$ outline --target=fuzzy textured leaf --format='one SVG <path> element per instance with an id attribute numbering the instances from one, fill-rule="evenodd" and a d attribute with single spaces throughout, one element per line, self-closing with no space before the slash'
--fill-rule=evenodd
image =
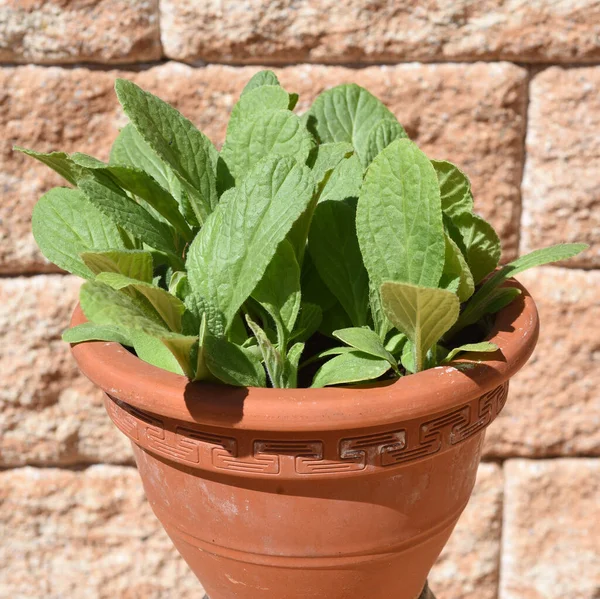
<path id="1" fill-rule="evenodd" d="M 472 353 L 491 353 L 496 351 L 500 348 L 495 344 L 490 342 L 480 342 L 476 343 L 465 344 L 457 348 L 453 348 L 442 361 L 441 364 L 446 364 L 451 362 L 458 354 L 467 352 Z"/>
<path id="2" fill-rule="evenodd" d="M 353 327 L 334 331 L 333 336 L 350 346 L 362 352 L 388 361 L 393 369 L 397 371 L 397 361 L 391 353 L 386 349 L 377 333 L 370 329 Z"/>
<path id="3" fill-rule="evenodd" d="M 195 214 L 200 223 L 204 221 L 218 202 L 216 187 L 216 172 L 217 152 L 209 139 L 196 128 L 193 124 L 170 105 L 149 93 L 144 91 L 132 82 L 124 79 L 118 79 L 115 86 L 118 98 L 124 110 L 139 134 L 161 159 L 168 164 L 179 178 L 188 194 Z"/>
<path id="4" fill-rule="evenodd" d="M 148 283 L 152 283 L 153 265 L 152 255 L 149 251 L 141 250 L 106 250 L 94 252 L 82 252 L 81 257 L 86 266 L 96 275 L 103 272 L 118 273 L 127 277 Z"/>
<path id="5" fill-rule="evenodd" d="M 473 208 L 473 198 L 471 192 L 471 187 L 469 179 L 460 169 L 450 162 L 446 161 L 442 161 L 432 160 L 431 162 L 436 172 L 439 182 L 441 198 L 442 210 L 450 216 L 464 212 L 472 212 Z"/>
<path id="6" fill-rule="evenodd" d="M 85 264 L 79 255 L 84 252 L 98 250 L 125 249 L 126 245 L 117 225 L 109 218 L 102 213 L 78 190 L 62 188 L 54 188 L 42 196 L 34 208 L 32 219 L 32 231 L 37 244 L 46 258 L 61 268 L 71 273 L 87 279 L 93 278 L 93 273 Z"/>
<path id="7" fill-rule="evenodd" d="M 262 111 L 241 121 L 237 127 L 229 127 L 226 140 L 221 153 L 221 157 L 225 162 L 236 184 L 238 186 L 250 169 L 262 159 L 270 155 L 294 157 L 299 163 L 304 163 L 308 157 L 310 151 L 314 145 L 314 141 L 311 135 L 302 125 L 299 118 L 288 110 Z"/>
<path id="8" fill-rule="evenodd" d="M 374 126 L 369 134 L 367 141 L 367 148 L 365 161 L 369 165 L 379 153 L 392 142 L 398 139 L 407 138 L 407 134 L 404 129 L 397 120 L 387 118 L 380 121 Z"/>
<path id="9" fill-rule="evenodd" d="M 384 282 L 381 286 L 381 293 L 383 306 L 389 319 L 399 331 L 405 334 L 415 347 L 415 367 L 417 372 L 423 369 L 427 352 L 452 326 L 458 318 L 460 307 L 459 299 L 455 294 L 441 289 L 428 288 L 399 282 Z"/>
<path id="10" fill-rule="evenodd" d="M 347 142 L 353 145 L 363 165 L 367 165 L 368 142 L 371 131 L 381 120 L 396 120 L 394 115 L 383 103 L 365 89 L 355 84 L 345 84 L 333 88 L 324 92 L 317 97 L 308 114 L 307 125 L 316 135 L 321 143 L 338 142 Z"/>
<path id="11" fill-rule="evenodd" d="M 391 367 L 388 361 L 374 357 L 362 352 L 356 351 L 343 353 L 334 357 L 323 364 L 316 373 L 311 386 L 317 388 L 333 385 L 355 383 L 377 379 L 388 371 Z"/>
<path id="12" fill-rule="evenodd" d="M 294 250 L 290 243 L 284 239 L 279 245 L 263 276 L 252 293 L 252 297 L 262 305 L 274 320 L 277 328 L 280 347 L 285 347 L 293 329 L 300 309 L 301 296 L 300 287 L 300 268 L 296 259 Z"/>
<path id="13" fill-rule="evenodd" d="M 445 251 L 440 193 L 436 174 L 430 161 L 412 141 L 401 139 L 392 143 L 379 154 L 368 168 L 358 202 L 356 223 L 358 238 L 365 266 L 371 280 L 378 284 L 385 280 L 397 281 L 425 286 L 437 286 L 443 270 Z"/>
<path id="14" fill-rule="evenodd" d="M 308 167 L 298 165 L 292 158 L 269 158 L 258 164 L 246 178 L 241 187 L 228 197 L 227 201 L 222 201 L 190 246 L 187 262 L 189 280 L 193 291 L 213 304 L 224 316 L 228 328 L 234 315 L 255 288 L 262 277 L 278 246 L 285 237 L 293 224 L 306 208 L 314 192 L 314 181 Z"/>

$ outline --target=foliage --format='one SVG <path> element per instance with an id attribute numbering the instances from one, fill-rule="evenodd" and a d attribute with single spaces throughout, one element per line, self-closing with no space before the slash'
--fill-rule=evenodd
<path id="1" fill-rule="evenodd" d="M 449 362 L 462 351 L 484 355 L 498 348 L 484 339 L 486 321 L 519 294 L 504 281 L 527 268 L 569 258 L 586 248 L 583 244 L 568 244 L 535 251 L 499 269 L 500 242 L 491 225 L 475 213 L 469 178 L 451 162 L 430 160 L 410 139 L 394 115 L 368 91 L 350 83 L 323 92 L 301 118 L 293 112 L 298 96 L 283 89 L 273 71 L 261 71 L 250 80 L 233 109 L 221 151 L 176 109 L 127 80 L 116 80 L 116 94 L 130 122 L 117 136 L 107 164 L 80 153 L 44 153 L 16 148 L 57 171 L 72 186 L 52 189 L 38 201 L 32 216 L 33 234 L 43 254 L 56 265 L 87 280 L 81 289 L 80 303 L 88 322 L 66 331 L 63 338 L 72 344 L 93 340 L 114 341 L 129 347 L 144 361 L 195 380 L 210 380 L 232 385 L 287 387 L 336 385 L 402 376 Z"/>

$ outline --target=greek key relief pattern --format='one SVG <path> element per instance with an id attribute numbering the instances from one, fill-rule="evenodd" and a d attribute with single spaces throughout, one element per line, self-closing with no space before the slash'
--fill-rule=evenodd
<path id="1" fill-rule="evenodd" d="M 495 418 L 505 405 L 508 392 L 508 382 L 450 412 L 432 419 L 406 422 L 401 427 L 387 431 L 341 439 L 336 443 L 326 443 L 321 440 L 256 439 L 245 443 L 236 438 L 164 421 L 108 396 L 105 401 L 108 413 L 116 426 L 139 446 L 155 454 L 188 466 L 218 471 L 256 475 L 298 477 L 354 472 L 401 465 L 424 458 L 448 449 L 480 432 Z"/>

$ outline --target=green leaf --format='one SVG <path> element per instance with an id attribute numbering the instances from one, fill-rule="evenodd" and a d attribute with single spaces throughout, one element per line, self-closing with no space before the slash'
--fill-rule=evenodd
<path id="1" fill-rule="evenodd" d="M 475 286 L 471 272 L 461 251 L 456 243 L 446 233 L 445 238 L 446 247 L 444 269 L 440 281 L 439 286 L 444 289 L 453 290 L 458 296 L 461 302 L 466 301 L 474 292 Z"/>
<path id="2" fill-rule="evenodd" d="M 317 184 L 323 181 L 327 173 L 333 170 L 343 159 L 348 158 L 354 154 L 354 148 L 350 143 L 344 142 L 337 142 L 333 143 L 328 143 L 319 145 L 312 149 L 308 160 L 307 164 L 312 170 L 314 179 Z"/>
<path id="3" fill-rule="evenodd" d="M 195 214 L 199 222 L 203 223 L 218 201 L 215 172 L 217 159 L 217 153 L 209 139 L 175 109 L 155 96 L 144 91 L 132 82 L 124 79 L 117 79 L 115 87 L 118 98 L 125 113 L 144 140 L 161 159 L 168 164 L 178 177 L 187 192 Z"/>
<path id="4" fill-rule="evenodd" d="M 363 179 L 364 170 L 357 156 L 354 154 L 342 160 L 333 170 L 330 176 L 326 182 L 320 195 L 319 202 L 332 201 L 342 201 L 351 198 L 357 198 L 359 197 Z"/>
<path id="5" fill-rule="evenodd" d="M 463 328 L 480 320 L 483 315 L 489 312 L 488 307 L 492 301 L 496 302 L 499 298 L 494 293 L 498 287 L 508 279 L 530 268 L 568 259 L 590 247 L 585 244 L 574 244 L 559 244 L 547 248 L 536 250 L 502 267 L 491 276 L 470 299 L 455 325 L 449 332 L 448 337 L 450 337 Z"/>
<path id="6" fill-rule="evenodd" d="M 223 338 L 218 338 L 207 332 L 204 342 L 205 353 L 204 357 L 206 365 L 211 373 L 218 379 L 224 383 L 236 386 L 261 387 L 266 387 L 266 378 L 265 371 L 259 360 L 250 353 Z"/>
<path id="7" fill-rule="evenodd" d="M 295 343 L 290 349 L 287 354 L 284 368 L 285 388 L 297 388 L 297 381 L 299 366 L 299 362 L 303 351 L 305 347 L 305 343 Z"/>
<path id="8" fill-rule="evenodd" d="M 451 362 L 454 357 L 463 352 L 484 353 L 489 353 L 497 351 L 499 349 L 496 344 L 489 342 L 480 342 L 476 343 L 465 344 L 459 347 L 452 349 L 442 361 L 441 364 L 446 364 Z"/>
<path id="9" fill-rule="evenodd" d="M 340 384 L 356 383 L 376 379 L 383 375 L 390 369 L 390 363 L 386 360 L 380 359 L 358 351 L 349 352 L 341 354 L 324 363 L 319 369 L 315 375 L 311 387 L 316 388 Z"/>
<path id="10" fill-rule="evenodd" d="M 99 325 L 87 322 L 71 328 L 65 331 L 62 336 L 63 341 L 74 344 L 90 341 L 95 341 L 116 342 L 126 346 L 133 346 L 132 336 L 131 332 L 124 328 L 116 325 Z"/>
<path id="11" fill-rule="evenodd" d="M 370 164 L 381 151 L 386 148 L 389 144 L 398 139 L 407 138 L 407 134 L 401 125 L 394 119 L 385 118 L 378 122 L 370 131 L 367 141 L 367 147 L 365 161 L 366 164 Z"/>
<path id="12" fill-rule="evenodd" d="M 222 314 L 215 305 L 205 298 L 191 291 L 186 295 L 184 302 L 189 312 L 195 316 L 197 320 L 198 326 L 205 316 L 207 329 L 215 336 L 220 337 L 225 336 L 225 327 L 226 323 Z"/>
<path id="13" fill-rule="evenodd" d="M 395 358 L 399 356 L 407 342 L 407 336 L 403 333 L 393 333 L 385 343 L 385 349 L 389 351 Z"/>
<path id="14" fill-rule="evenodd" d="M 32 223 L 33 235 L 43 255 L 60 268 L 86 279 L 93 279 L 93 274 L 80 257 L 83 252 L 101 249 L 125 249 L 126 245 L 117 225 L 102 213 L 78 190 L 62 188 L 54 188 L 42 196 L 33 210 Z"/>
<path id="15" fill-rule="evenodd" d="M 322 310 L 318 305 L 310 303 L 302 303 L 298 318 L 294 329 L 291 336 L 291 340 L 303 342 L 309 339 L 318 329 L 322 320 Z"/>
<path id="16" fill-rule="evenodd" d="M 368 140 L 372 129 L 382 120 L 396 120 L 392 112 L 371 93 L 355 84 L 344 84 L 326 91 L 317 97 L 308 114 L 308 126 L 316 135 L 321 143 L 336 142 L 347 142 L 353 145 L 363 165 L 367 165 Z"/>
<path id="17" fill-rule="evenodd" d="M 284 110 L 288 109 L 290 101 L 289 94 L 278 84 L 273 85 L 262 85 L 243 93 L 239 100 L 233 108 L 228 125 L 226 138 L 230 136 L 230 129 L 234 130 L 238 128 L 240 124 L 258 114 L 265 111 Z"/>
<path id="18" fill-rule="evenodd" d="M 383 343 L 379 336 L 373 330 L 366 328 L 359 328 L 353 327 L 334 331 L 333 336 L 350 346 L 362 352 L 388 361 L 393 369 L 398 372 L 397 361 L 391 353 L 385 348 Z"/>
<path id="19" fill-rule="evenodd" d="M 262 111 L 245 119 L 236 126 L 230 126 L 227 133 L 227 137 L 220 156 L 225 162 L 236 184 L 238 186 L 248 172 L 262 159 L 270 155 L 294 157 L 300 164 L 305 162 L 314 144 L 313 138 L 301 123 L 299 117 L 287 110 Z"/>
<path id="20" fill-rule="evenodd" d="M 335 356 L 352 352 L 357 352 L 353 347 L 345 346 L 340 346 L 327 349 L 319 352 L 313 355 L 307 359 L 301 364 L 301 368 L 321 360 L 326 357 Z"/>
<path id="21" fill-rule="evenodd" d="M 36 159 L 51 168 L 71 184 L 76 185 L 80 170 L 67 154 L 63 152 L 55 152 L 43 153 L 17 146 L 13 146 L 13 150 L 20 152 Z"/>
<path id="22" fill-rule="evenodd" d="M 182 192 L 181 183 L 170 167 L 163 161 L 157 155 L 136 130 L 132 124 L 128 124 L 122 129 L 114 143 L 111 150 L 109 165 L 114 166 L 129 166 L 145 172 L 153 178 L 161 187 L 167 191 L 180 203 Z"/>
<path id="23" fill-rule="evenodd" d="M 443 270 L 445 250 L 440 194 L 437 177 L 431 163 L 412 141 L 401 139 L 392 143 L 379 154 L 368 168 L 359 197 L 356 222 L 358 238 L 365 266 L 371 280 L 378 284 L 385 280 L 399 281 L 424 286 L 437 286 Z"/>
<path id="24" fill-rule="evenodd" d="M 103 272 L 119 273 L 127 277 L 151 284 L 153 272 L 153 264 L 152 255 L 149 251 L 141 250 L 105 250 L 94 252 L 82 252 L 81 257 L 86 266 L 96 275 Z"/>
<path id="25" fill-rule="evenodd" d="M 473 198 L 471 192 L 471 186 L 468 177 L 457 167 L 453 164 L 447 161 L 430 160 L 436 172 L 440 187 L 442 210 L 451 217 L 456 214 L 464 212 L 472 212 L 473 208 Z"/>
<path id="26" fill-rule="evenodd" d="M 415 349 L 415 367 L 417 372 L 423 370 L 427 351 L 448 331 L 458 318 L 460 307 L 459 299 L 455 294 L 441 289 L 428 288 L 399 282 L 384 282 L 381 286 L 382 303 L 388 317 L 397 329 L 406 335 L 413 344 Z"/>
<path id="27" fill-rule="evenodd" d="M 97 275 L 96 280 L 106 284 L 117 290 L 129 289 L 133 289 L 145 297 L 166 324 L 170 330 L 180 334 L 182 327 L 182 316 L 185 311 L 185 306 L 182 301 L 162 288 L 112 272 L 104 272 Z"/>
<path id="28" fill-rule="evenodd" d="M 246 314 L 246 321 L 257 341 L 269 377 L 274 388 L 286 388 L 285 373 L 285 369 L 284 360 L 279 350 L 271 343 L 264 330 Z"/>
<path id="29" fill-rule="evenodd" d="M 380 291 L 379 287 L 371 281 L 369 281 L 369 305 L 375 331 L 381 339 L 385 339 L 388 333 L 392 329 L 392 325 L 386 315 L 382 305 Z"/>
<path id="30" fill-rule="evenodd" d="M 101 282 L 87 282 L 80 288 L 80 305 L 87 319 L 91 322 L 98 325 L 116 325 L 129 329 L 138 330 L 153 336 L 161 336 L 168 332 L 167 328 L 148 316 L 147 312 L 130 297 Z"/>
<path id="31" fill-rule="evenodd" d="M 177 359 L 165 344 L 158 338 L 148 334 L 138 331 L 132 331 L 133 348 L 140 359 L 156 367 L 181 375 L 185 375 L 184 371 Z"/>
<path id="32" fill-rule="evenodd" d="M 192 357 L 199 341 L 197 336 L 188 336 L 172 333 L 161 336 L 160 340 L 163 344 L 175 358 L 185 376 L 192 380 L 194 380 L 195 370 L 192 366 Z"/>
<path id="33" fill-rule="evenodd" d="M 193 234 L 179 209 L 179 205 L 175 198 L 145 172 L 130 166 L 114 166 L 107 167 L 106 171 L 114 178 L 121 188 L 133 194 L 143 200 L 157 212 L 178 231 L 186 241 L 192 241 Z"/>
<path id="34" fill-rule="evenodd" d="M 107 166 L 105 163 L 94 157 L 80 152 L 76 152 L 70 155 L 72 162 L 84 169 L 103 169 Z"/>
<path id="35" fill-rule="evenodd" d="M 368 277 L 357 240 L 355 227 L 356 211 L 355 207 L 345 202 L 328 201 L 317 204 L 309 234 L 309 253 L 319 275 L 347 312 L 354 326 L 366 325 L 369 297 L 369 288 Z"/>
<path id="36" fill-rule="evenodd" d="M 246 85 L 242 91 L 241 96 L 243 96 L 248 93 L 257 88 L 268 85 L 279 86 L 280 84 L 278 79 L 274 72 L 270 70 L 262 70 L 253 75 L 252 77 Z"/>
<path id="37" fill-rule="evenodd" d="M 189 248 L 187 263 L 188 276 L 193 291 L 213 304 L 224 315 L 227 328 L 231 323 L 233 316 L 255 288 L 273 257 L 278 246 L 285 237 L 293 224 L 306 208 L 313 194 L 314 182 L 309 169 L 296 163 L 292 158 L 272 158 L 259 163 L 247 177 L 241 187 L 220 203 Z"/>
<path id="38" fill-rule="evenodd" d="M 460 246 L 464 246 L 464 256 L 471 272 L 475 285 L 496 268 L 501 257 L 501 246 L 499 238 L 492 226 L 479 216 L 468 212 L 456 213 L 452 218 L 452 223 L 460 233 L 461 239 L 452 239 Z M 453 237 L 453 230 L 449 228 L 449 233 Z"/>
<path id="39" fill-rule="evenodd" d="M 262 305 L 273 319 L 277 327 L 279 347 L 284 350 L 294 327 L 300 307 L 301 296 L 300 287 L 300 269 L 292 246 L 285 238 L 279 245 L 263 276 L 252 293 L 252 297 Z"/>
<path id="40" fill-rule="evenodd" d="M 146 209 L 131 198 L 110 178 L 103 174 L 89 170 L 90 174 L 80 179 L 78 183 L 81 190 L 92 204 L 101 212 L 110 218 L 113 222 L 153 248 L 175 255 L 177 251 L 174 242 L 174 233 L 171 227 L 152 216 Z"/>
<path id="41" fill-rule="evenodd" d="M 518 296 L 521 294 L 521 290 L 513 287 L 504 287 L 500 288 L 496 288 L 489 296 L 489 301 L 486 303 L 485 314 L 494 314 L 501 310 L 513 301 Z"/>

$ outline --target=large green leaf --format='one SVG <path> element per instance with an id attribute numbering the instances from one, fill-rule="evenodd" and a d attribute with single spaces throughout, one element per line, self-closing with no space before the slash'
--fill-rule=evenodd
<path id="1" fill-rule="evenodd" d="M 308 113 L 307 120 L 307 125 L 316 135 L 321 143 L 336 142 L 349 142 L 355 147 L 357 154 L 363 165 L 367 166 L 368 142 L 371 131 L 381 120 L 397 120 L 390 110 L 367 90 L 355 84 L 345 84 L 333 88 L 324 92 L 318 96 Z"/>
<path id="2" fill-rule="evenodd" d="M 461 212 L 472 212 L 473 208 L 473 200 L 470 182 L 466 175 L 457 167 L 453 164 L 447 161 L 442 161 L 432 160 L 438 179 L 440 188 L 442 209 L 447 215 L 452 216 Z"/>
<path id="3" fill-rule="evenodd" d="M 100 172 L 89 171 L 89 174 L 81 178 L 78 183 L 80 189 L 91 203 L 101 212 L 110 218 L 118 225 L 153 248 L 177 255 L 177 250 L 174 241 L 174 231 L 170 226 L 156 218 L 143 207 L 125 193 L 111 178 Z"/>
<path id="4" fill-rule="evenodd" d="M 388 361 L 393 369 L 398 372 L 397 361 L 394 357 L 385 347 L 380 337 L 373 330 L 362 327 L 354 327 L 334 331 L 333 335 L 340 340 L 350 346 L 362 352 Z"/>
<path id="5" fill-rule="evenodd" d="M 171 331 L 178 333 L 182 332 L 182 317 L 185 311 L 185 304 L 179 299 L 165 290 L 154 285 L 133 279 L 118 273 L 110 272 L 104 272 L 97 275 L 96 280 L 106 284 L 117 290 L 132 289 L 139 293 L 149 302 Z"/>
<path id="6" fill-rule="evenodd" d="M 367 147 L 365 163 L 370 164 L 379 153 L 395 140 L 408 137 L 402 126 L 395 120 L 385 118 L 377 123 L 370 131 L 367 141 Z"/>
<path id="7" fill-rule="evenodd" d="M 218 201 L 216 186 L 216 171 L 217 153 L 210 140 L 175 109 L 155 96 L 144 91 L 132 82 L 124 79 L 118 79 L 115 86 L 117 95 L 125 113 L 144 140 L 163 161 L 167 163 L 179 178 L 188 194 L 195 214 L 199 222 L 203 223 Z"/>
<path id="8" fill-rule="evenodd" d="M 127 277 L 148 283 L 152 282 L 153 268 L 152 254 L 148 251 L 142 250 L 103 250 L 105 251 L 87 252 L 82 252 L 81 258 L 89 269 L 96 275 L 103 272 L 118 273 Z"/>
<path id="9" fill-rule="evenodd" d="M 176 200 L 180 202 L 182 192 L 181 183 L 173 171 L 144 140 L 132 124 L 127 124 L 120 132 L 112 147 L 109 162 L 110 166 L 129 166 L 144 171 L 154 179 L 160 186 L 171 194 Z"/>
<path id="10" fill-rule="evenodd" d="M 314 144 L 314 140 L 310 134 L 304 127 L 297 116 L 288 110 L 262 111 L 243 120 L 236 126 L 230 126 L 227 133 L 227 137 L 220 156 L 225 162 L 236 184 L 238 186 L 250 169 L 262 159 L 269 155 L 286 156 L 294 157 L 300 164 L 305 162 Z"/>
<path id="11" fill-rule="evenodd" d="M 312 149 L 306 164 L 312 169 L 314 179 L 317 184 L 323 180 L 328 172 L 333 170 L 344 158 L 347 158 L 354 154 L 354 148 L 350 143 L 344 142 L 337 142 L 333 143 L 327 143 L 319 145 Z"/>
<path id="12" fill-rule="evenodd" d="M 356 234 L 355 226 L 356 210 L 354 206 L 344 202 L 327 201 L 317 204 L 309 234 L 309 254 L 321 278 L 336 297 L 347 312 L 354 326 L 366 325 L 369 299 L 369 289 L 368 276 L 364 266 Z"/>
<path id="13" fill-rule="evenodd" d="M 279 245 L 263 276 L 252 293 L 252 297 L 262 305 L 274 320 L 277 328 L 279 344 L 284 351 L 296 321 L 300 307 L 301 296 L 300 289 L 300 268 L 296 259 L 294 250 L 290 243 L 284 239 Z"/>
<path id="14" fill-rule="evenodd" d="M 59 267 L 83 278 L 93 278 L 93 274 L 80 257 L 83 252 L 101 249 L 125 249 L 126 245 L 117 225 L 94 206 L 80 191 L 63 188 L 54 188 L 42 196 L 33 210 L 32 227 L 34 238 L 45 257 Z"/>
<path id="15" fill-rule="evenodd" d="M 189 280 L 193 291 L 213 304 L 224 316 L 228 327 L 239 308 L 252 292 L 262 277 L 278 246 L 285 237 L 293 224 L 306 208 L 313 195 L 314 182 L 309 169 L 296 163 L 292 158 L 280 158 L 272 157 L 261 162 L 249 173 L 241 187 L 222 201 L 190 246 L 187 262 Z"/>
<path id="16" fill-rule="evenodd" d="M 386 373 L 391 367 L 388 361 L 384 359 L 377 358 L 365 353 L 357 351 L 351 351 L 336 356 L 324 363 L 316 373 L 311 386 L 315 388 L 323 387 L 333 385 L 355 383 L 376 379 Z"/>
<path id="17" fill-rule="evenodd" d="M 148 174 L 140 169 L 128 166 L 111 165 L 105 170 L 114 178 L 121 188 L 133 194 L 144 201 L 155 210 L 181 234 L 186 241 L 192 241 L 193 235 L 189 226 L 180 211 L 178 201 Z"/>
<path id="18" fill-rule="evenodd" d="M 126 346 L 133 347 L 133 332 L 117 325 L 99 325 L 89 322 L 78 325 L 67 330 L 62 335 L 63 341 L 73 344 L 90 341 L 95 341 L 116 342 Z"/>
<path id="19" fill-rule="evenodd" d="M 472 297 L 465 307 L 455 325 L 449 333 L 449 337 L 468 325 L 478 322 L 485 314 L 490 312 L 489 307 L 492 302 L 498 302 L 497 288 L 508 279 L 530 268 L 568 259 L 590 247 L 585 244 L 574 244 L 559 244 L 547 248 L 536 250 L 526 255 L 521 257 L 497 270 L 480 288 Z"/>
<path id="20" fill-rule="evenodd" d="M 435 344 L 452 326 L 458 318 L 460 307 L 459 299 L 454 293 L 441 289 L 429 288 L 398 282 L 384 282 L 381 286 L 381 293 L 383 306 L 389 319 L 396 328 L 407 336 L 414 347 L 415 355 L 415 368 L 417 372 L 423 370 L 427 353 Z"/>
<path id="21" fill-rule="evenodd" d="M 387 146 L 375 159 L 368 168 L 359 198 L 357 212 L 357 232 L 364 263 L 371 280 L 378 284 L 385 280 L 399 281 L 424 286 L 437 286 L 443 269 L 445 249 L 440 193 L 436 173 L 428 158 L 410 140 L 400 139 Z"/>
<path id="22" fill-rule="evenodd" d="M 130 297 L 106 284 L 101 282 L 87 282 L 80 288 L 80 305 L 87 319 L 94 324 L 103 325 L 117 325 L 127 329 L 138 330 L 153 336 L 160 336 L 169 333 L 166 325 L 162 325 L 150 317 L 146 311 Z"/>

